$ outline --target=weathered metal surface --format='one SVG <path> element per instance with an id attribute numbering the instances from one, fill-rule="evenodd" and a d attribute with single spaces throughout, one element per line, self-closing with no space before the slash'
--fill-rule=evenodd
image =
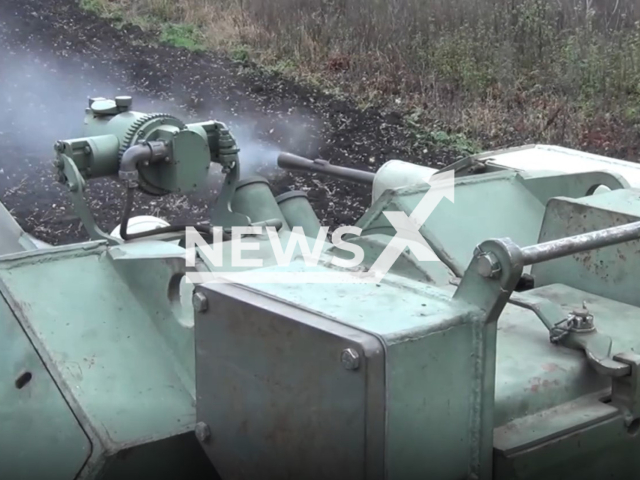
<path id="1" fill-rule="evenodd" d="M 557 428 L 563 428 L 567 416 L 583 420 L 583 424 L 574 431 L 565 435 L 518 452 L 507 457 L 495 452 L 496 479 L 523 480 L 565 480 L 602 479 L 625 480 L 637 478 L 640 467 L 640 458 L 637 454 L 640 444 L 640 436 L 629 432 L 621 416 L 617 416 L 592 424 L 593 416 L 589 414 L 590 407 L 575 407 L 559 411 L 562 419 L 556 414 Z M 549 421 L 554 421 L 553 414 Z M 527 426 L 532 429 L 531 423 Z"/>
<path id="2" fill-rule="evenodd" d="M 380 339 L 385 348 L 385 392 L 383 399 L 387 426 L 377 433 L 376 443 L 384 441 L 386 451 L 374 450 L 370 455 L 384 459 L 386 478 L 464 478 L 473 470 L 479 439 L 469 435 L 469 424 L 482 414 L 476 379 L 483 364 L 478 351 L 484 340 L 482 328 L 478 327 L 479 312 L 465 304 L 459 304 L 437 289 L 391 276 L 392 283 L 349 285 L 326 284 L 320 291 L 316 285 L 268 284 L 251 286 L 257 293 L 226 286 L 209 286 L 201 288 L 218 306 L 216 311 L 196 317 L 199 419 L 212 426 L 214 438 L 216 429 L 224 431 L 209 449 L 220 449 L 213 462 L 246 463 L 251 459 L 277 478 L 289 473 L 284 465 L 277 464 L 278 470 L 272 472 L 281 455 L 287 458 L 299 449 L 301 459 L 306 447 L 293 443 L 270 445 L 259 425 L 273 421 L 273 415 L 263 413 L 266 405 L 270 410 L 287 406 L 289 435 L 297 435 L 292 423 L 300 415 L 309 415 L 307 408 L 290 400 L 291 392 L 312 391 L 311 399 L 304 393 L 305 405 L 316 404 L 319 411 L 330 405 L 327 423 L 309 431 L 298 424 L 298 435 L 313 433 L 312 441 L 334 443 L 335 437 L 332 428 L 345 423 L 338 405 L 359 405 L 359 409 L 367 412 L 370 399 L 350 389 L 340 389 L 345 397 L 334 398 L 329 378 L 338 381 L 348 373 L 367 372 L 373 382 L 382 372 L 371 370 L 370 359 L 360 354 L 360 368 L 347 372 L 341 364 L 341 353 L 346 346 L 341 341 L 335 345 L 315 329 L 338 328 L 346 332 L 366 332 Z M 350 432 L 343 442 L 343 448 L 370 448 L 368 437 L 360 429 L 356 437 Z M 382 473 L 367 467 L 366 471 L 341 470 L 334 478 L 347 478 L 347 473 L 353 473 L 353 478 L 373 478 Z M 315 463 L 309 463 L 299 472 L 299 478 L 313 478 L 326 470 L 314 468 Z M 304 271 L 304 263 L 297 261 L 283 271 Z M 303 331 L 314 341 L 300 345 L 295 341 Z M 263 454 L 259 459 L 245 449 L 248 444 Z M 231 409 L 238 402 L 250 402 L 240 410 Z M 450 394 L 434 395 L 434 385 Z M 288 320 L 280 319 L 287 327 L 273 322 L 286 313 Z M 453 357 L 445 352 L 470 352 Z M 305 466 L 292 459 L 292 465 L 299 469 Z M 257 315 L 262 308 L 274 314 Z M 208 405 L 224 408 L 224 415 Z M 223 393 L 237 391 L 238 398 Z M 240 431 L 245 419 L 253 419 Z M 253 422 L 258 422 L 257 430 L 252 429 Z M 363 465 L 358 456 L 354 464 Z"/>
<path id="3" fill-rule="evenodd" d="M 114 479 L 127 478 L 217 478 L 216 468 L 224 479 L 280 478 L 410 480 L 428 478 L 483 480 L 527 479 L 636 478 L 640 469 L 640 333 L 637 273 L 640 269 L 640 195 L 628 185 L 639 169 L 594 158 L 557 167 L 566 173 L 514 171 L 518 151 L 532 161 L 531 151 L 519 149 L 470 157 L 442 169 L 456 174 L 454 195 L 411 180 L 403 187 L 401 170 L 389 182 L 395 189 L 382 194 L 357 224 L 363 232 L 349 241 L 364 251 L 364 261 L 352 270 L 367 271 L 398 233 L 384 214 L 401 211 L 410 216 L 430 193 L 436 208 L 419 230 L 442 262 L 421 262 L 411 249 L 401 252 L 380 284 L 253 283 L 200 285 L 195 292 L 184 280 L 186 251 L 172 241 L 185 235 L 181 226 L 167 226 L 150 238 L 107 235 L 96 226 L 83 196 L 87 181 L 98 176 L 119 175 L 131 200 L 134 186 L 154 195 L 189 191 L 200 184 L 213 161 L 228 175 L 210 217 L 214 225 L 227 227 L 278 225 L 279 252 L 264 231 L 241 239 L 255 249 L 243 250 L 242 259 L 262 260 L 262 265 L 232 265 L 235 242 L 221 241 L 219 258 L 208 258 L 199 244 L 196 273 L 235 272 L 259 268 L 261 273 L 335 273 L 346 268 L 331 265 L 329 257 L 352 258 L 351 252 L 308 238 L 320 261 L 311 266 L 300 258 L 306 252 L 289 230 L 299 225 L 307 234 L 321 230 L 317 218 L 300 192 L 275 198 L 265 182 L 241 183 L 238 146 L 225 125 L 214 121 L 187 125 L 170 115 L 131 112 L 131 98 L 91 99 L 84 138 L 58 142 L 56 166 L 91 237 L 106 241 L 34 251 L 35 245 L 0 208 L 6 243 L 0 247 L 0 370 L 0 422 L 19 433 L 0 432 L 0 478 Z M 309 169 L 369 185 L 375 176 L 285 154 L 279 158 L 282 166 Z M 602 172 L 593 166 L 614 165 L 617 173 Z M 191 227 L 209 236 L 205 226 Z"/>
<path id="4" fill-rule="evenodd" d="M 516 178 L 516 174 L 510 172 L 455 178 L 455 198 L 453 203 L 446 199 L 442 199 L 420 229 L 421 233 L 438 256 L 454 273 L 461 277 L 471 260 L 475 246 L 488 238 L 508 237 L 519 244 L 532 244 L 537 239 L 545 207 Z M 429 189 L 429 185 L 417 185 L 394 191 L 387 191 L 355 225 L 363 229 L 362 235 L 377 233 L 393 236 L 395 231 L 383 214 L 384 211 L 403 211 L 410 215 Z M 503 202 L 503 198 L 509 198 L 510 202 Z"/>
<path id="5" fill-rule="evenodd" d="M 637 281 L 637 273 L 640 269 L 640 239 L 588 251 L 534 265 L 532 272 L 536 279 L 536 285 L 544 285 L 554 283 L 562 283 L 588 292 L 634 305 L 640 306 L 640 287 Z M 550 200 L 538 242 L 546 242 L 571 236 L 584 234 L 607 228 L 626 225 L 640 220 L 640 200 L 635 190 L 627 189 L 577 200 L 559 198 Z M 629 227 L 625 227 L 621 230 L 625 232 Z M 629 236 L 634 236 L 633 230 Z"/>
<path id="6" fill-rule="evenodd" d="M 441 286 L 448 285 L 455 277 L 454 273 L 442 262 L 421 262 L 415 256 L 414 252 L 404 250 L 390 268 L 391 273 L 419 281 Z M 362 263 L 362 268 L 370 268 L 390 244 L 394 237 L 387 235 L 370 233 L 363 236 L 350 239 L 351 244 L 359 246 L 363 250 L 364 256 Z M 327 255 L 348 259 L 353 257 L 352 253 L 336 247 L 330 244 L 326 250 Z"/>
<path id="7" fill-rule="evenodd" d="M 611 227 L 595 231 L 553 240 L 528 247 L 522 249 L 524 264 L 528 265 L 540 263 L 574 254 L 598 249 L 609 246 L 627 242 L 634 240 L 640 240 L 640 222 L 634 222 L 624 225 Z"/>
<path id="8" fill-rule="evenodd" d="M 550 343 L 547 329 L 534 313 L 508 304 L 498 322 L 495 426 L 502 426 L 511 420 L 541 412 L 594 392 L 610 389 L 611 379 L 600 375 L 588 364 L 583 352 Z M 640 313 L 637 307 L 608 299 L 563 285 L 557 284 L 533 289 L 531 294 L 551 302 L 567 313 L 585 303 L 596 319 L 598 331 L 613 338 L 613 352 L 640 351 L 640 325 L 634 320 Z"/>
<path id="9" fill-rule="evenodd" d="M 92 446 L 63 395 L 16 318 L 2 296 L 0 296 L 0 478 L 8 480 L 32 480 L 38 478 L 56 480 L 67 480 L 75 478 L 90 455 Z"/>
<path id="10" fill-rule="evenodd" d="M 216 307 L 216 312 L 196 315 L 197 355 L 198 420 L 211 427 L 212 437 L 202 444 L 223 477 L 243 479 L 261 478 L 268 479 L 291 478 L 384 478 L 384 437 L 379 434 L 385 424 L 383 347 L 376 337 L 317 316 L 237 288 L 219 287 L 214 291 L 200 289 Z M 346 348 L 358 353 L 359 368 L 344 369 L 340 355 Z M 376 437 L 368 433 L 369 429 L 380 432 Z"/>
<path id="11" fill-rule="evenodd" d="M 92 243 L 73 247 L 62 247 L 3 257 L 0 261 L 0 290 L 33 344 L 74 413 L 91 439 L 92 455 L 83 474 L 92 478 L 121 460 L 113 454 L 193 430 L 195 419 L 192 375 L 185 374 L 187 367 L 178 360 L 181 352 L 174 350 L 180 337 L 170 332 L 161 332 L 163 325 L 175 324 L 182 330 L 173 310 L 159 300 L 168 295 L 170 271 L 164 258 L 155 259 L 168 272 L 164 276 L 150 258 L 130 262 L 142 273 L 142 265 L 150 276 L 139 282 L 131 275 L 124 282 L 125 269 L 119 272 L 107 253 L 103 243 Z M 51 445 L 28 442 L 33 454 L 47 456 Z M 185 461 L 179 448 L 173 457 L 166 453 L 166 463 Z M 169 248 L 176 246 L 164 243 L 159 258 Z M 9 466 L 15 466 L 15 459 L 10 459 Z M 147 243 L 147 258 L 152 253 Z"/>

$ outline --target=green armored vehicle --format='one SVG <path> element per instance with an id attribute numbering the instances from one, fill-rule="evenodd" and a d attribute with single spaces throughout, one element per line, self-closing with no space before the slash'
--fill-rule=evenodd
<path id="1" fill-rule="evenodd" d="M 49 247 L 24 234 L 5 209 L 2 214 L 0 278 L 0 479 L 294 479 L 299 480 L 640 479 L 640 188 L 640 165 L 555 147 L 532 146 L 472 156 L 438 171 L 393 159 L 375 173 L 351 170 L 285 153 L 278 158 L 280 166 L 372 185 L 372 205 L 354 226 L 326 232 L 302 191 L 274 197 L 265 178 L 241 178 L 242 155 L 226 125 L 215 121 L 187 124 L 170 115 L 133 112 L 130 97 L 92 99 L 86 113 L 85 137 L 55 143 L 55 166 L 92 241 L 68 246 Z M 210 225 L 145 224 L 131 215 L 136 189 L 157 196 L 191 192 L 204 182 L 212 163 L 221 164 L 226 180 L 211 209 Z M 121 222 L 111 233 L 99 229 L 83 196 L 88 181 L 105 175 L 120 178 L 126 203 Z"/>

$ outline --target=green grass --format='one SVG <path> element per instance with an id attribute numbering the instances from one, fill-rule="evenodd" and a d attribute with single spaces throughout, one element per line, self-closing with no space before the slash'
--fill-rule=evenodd
<path id="1" fill-rule="evenodd" d="M 195 26 L 183 24 L 164 23 L 161 27 L 161 31 L 159 39 L 160 42 L 194 51 L 204 51 L 206 48 L 203 42 L 203 35 Z"/>
<path id="2" fill-rule="evenodd" d="M 417 146 L 424 150 L 441 149 L 445 149 L 453 152 L 459 155 L 471 155 L 479 153 L 483 148 L 478 141 L 469 138 L 466 134 L 459 132 L 450 132 L 440 125 L 434 125 L 429 129 L 424 127 L 428 122 L 424 120 L 424 110 L 415 108 L 412 112 L 404 117 L 405 123 L 415 136 Z"/>
<path id="3" fill-rule="evenodd" d="M 243 45 L 239 45 L 232 48 L 229 53 L 231 58 L 235 61 L 244 63 L 250 59 L 250 49 Z"/>
<path id="4" fill-rule="evenodd" d="M 103 0 L 80 0 L 80 6 L 84 9 L 102 17 L 113 19 L 120 19 L 123 17 L 123 13 L 122 9 L 119 5 Z"/>
<path id="5" fill-rule="evenodd" d="M 139 15 L 131 16 L 125 21 L 125 13 L 121 5 L 104 0 L 80 0 L 80 5 L 83 9 L 93 13 L 101 17 L 110 19 L 116 28 L 120 28 L 126 23 L 139 26 L 146 30 L 159 28 L 158 42 L 168 44 L 174 46 L 188 49 L 192 51 L 201 51 L 206 49 L 202 32 L 196 26 L 180 23 L 172 23 L 166 20 L 166 15 L 164 21 L 158 22 L 157 12 L 153 12 L 148 15 Z"/>

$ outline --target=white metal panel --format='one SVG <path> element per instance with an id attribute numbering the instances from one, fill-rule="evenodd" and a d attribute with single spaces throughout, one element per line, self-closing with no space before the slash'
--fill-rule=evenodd
<path id="1" fill-rule="evenodd" d="M 635 188 L 640 188 L 640 164 L 634 162 L 616 159 L 557 146 L 541 145 L 533 145 L 525 147 L 494 152 L 479 156 L 481 158 L 491 158 L 486 163 L 524 171 L 556 171 L 566 173 L 575 173 L 595 171 L 608 171 L 621 175 Z"/>

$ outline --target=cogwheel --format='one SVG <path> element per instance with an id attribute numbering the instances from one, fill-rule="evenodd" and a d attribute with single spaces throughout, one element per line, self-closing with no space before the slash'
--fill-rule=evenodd
<path id="1" fill-rule="evenodd" d="M 134 141 L 143 127 L 149 123 L 159 119 L 168 120 L 169 123 L 179 128 L 183 128 L 185 125 L 182 121 L 171 115 L 162 113 L 153 113 L 151 114 L 147 114 L 133 122 L 126 131 L 119 149 L 119 161 L 121 160 L 126 150 L 133 145 Z"/>

